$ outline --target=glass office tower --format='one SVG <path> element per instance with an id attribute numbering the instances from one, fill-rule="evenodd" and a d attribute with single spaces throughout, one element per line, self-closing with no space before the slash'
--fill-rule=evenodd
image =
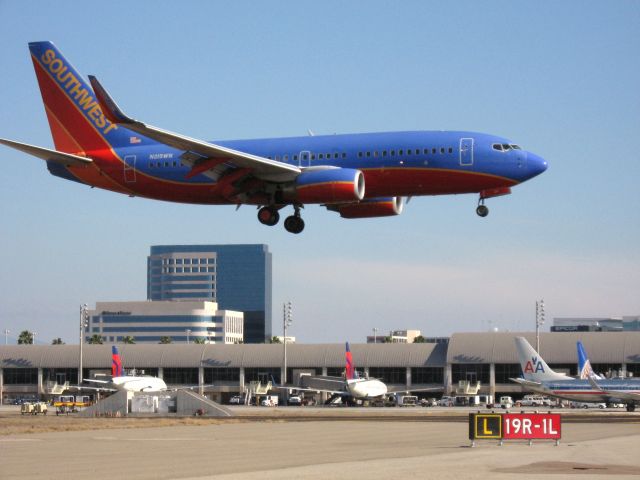
<path id="1" fill-rule="evenodd" d="M 272 335 L 272 257 L 266 244 L 250 244 L 248 245 L 172 245 L 152 246 L 148 260 L 148 268 L 147 299 L 152 300 L 191 300 L 216 301 L 221 310 L 232 310 L 244 312 L 244 343 L 262 343 Z"/>

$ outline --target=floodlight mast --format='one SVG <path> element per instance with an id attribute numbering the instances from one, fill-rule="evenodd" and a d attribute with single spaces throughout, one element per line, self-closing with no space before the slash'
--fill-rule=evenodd
<path id="1" fill-rule="evenodd" d="M 286 385 L 287 379 L 287 327 L 292 325 L 292 305 L 291 301 L 283 304 L 283 349 L 284 353 L 283 358 L 283 378 L 282 385 Z"/>
<path id="2" fill-rule="evenodd" d="M 544 324 L 545 320 L 544 304 L 544 300 L 542 299 L 536 302 L 536 352 L 540 353 L 540 342 L 539 333 L 540 327 Z"/>

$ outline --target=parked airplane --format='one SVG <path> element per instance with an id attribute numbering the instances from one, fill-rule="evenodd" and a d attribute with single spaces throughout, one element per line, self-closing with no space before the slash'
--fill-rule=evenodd
<path id="1" fill-rule="evenodd" d="M 581 341 L 577 341 L 578 365 L 578 375 L 580 379 L 588 379 L 591 377 L 598 379 L 604 378 L 595 373 L 592 368 L 583 345 Z"/>
<path id="2" fill-rule="evenodd" d="M 604 380 L 578 379 L 553 371 L 527 341 L 524 337 L 516 337 L 515 341 L 519 359 L 524 378 L 510 378 L 515 382 L 530 390 L 552 397 L 582 402 L 603 403 L 625 403 L 628 412 L 635 411 L 635 405 L 640 402 L 640 379 L 608 379 Z"/>
<path id="3" fill-rule="evenodd" d="M 378 379 L 367 378 L 359 377 L 356 371 L 350 349 L 349 343 L 347 341 L 345 355 L 345 377 L 319 376 L 309 377 L 311 385 L 304 387 L 296 387 L 291 390 L 322 392 L 326 392 L 342 398 L 348 401 L 353 400 L 369 400 L 382 399 L 388 394 L 439 390 L 441 387 L 409 389 L 400 387 L 396 388 L 390 388 L 385 383 Z M 290 389 L 289 387 L 280 387 Z"/>
<path id="4" fill-rule="evenodd" d="M 272 226 L 278 223 L 282 207 L 292 206 L 295 212 L 284 221 L 285 230 L 298 234 L 305 227 L 299 211 L 306 204 L 320 204 L 346 218 L 361 218 L 399 215 L 403 211 L 404 197 L 473 193 L 479 193 L 477 215 L 487 216 L 486 199 L 511 193 L 513 187 L 546 171 L 546 160 L 499 136 L 463 131 L 419 131 L 353 134 L 207 142 L 154 127 L 126 116 L 94 76 L 90 76 L 91 88 L 51 42 L 30 42 L 29 47 L 55 146 L 50 149 L 4 139 L 0 143 L 43 159 L 52 174 L 76 182 L 129 195 L 182 203 L 248 205 L 258 206 L 258 219 L 262 224 Z"/>
<path id="5" fill-rule="evenodd" d="M 98 379 L 83 379 L 83 381 L 103 385 L 99 387 L 88 387 L 80 386 L 79 389 L 85 389 L 105 391 L 118 391 L 123 390 L 135 392 L 151 392 L 168 391 L 167 386 L 163 379 L 150 376 L 126 375 L 124 371 L 122 363 L 117 347 L 113 344 L 112 349 L 112 377 L 106 380 Z"/>

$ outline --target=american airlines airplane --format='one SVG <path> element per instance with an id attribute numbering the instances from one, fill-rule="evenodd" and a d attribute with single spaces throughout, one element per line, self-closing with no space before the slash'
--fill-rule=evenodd
<path id="1" fill-rule="evenodd" d="M 640 403 L 640 379 L 602 379 L 598 380 L 592 377 L 586 379 L 570 377 L 564 374 L 555 372 L 548 366 L 544 360 L 527 341 L 524 337 L 516 337 L 515 341 L 522 372 L 524 378 L 510 378 L 515 382 L 530 390 L 552 397 L 582 402 L 603 403 L 625 403 L 627 411 L 631 412 L 635 411 L 635 406 Z"/>
<path id="2" fill-rule="evenodd" d="M 50 41 L 30 42 L 29 47 L 55 146 L 51 149 L 0 138 L 0 143 L 45 160 L 52 175 L 87 185 L 129 195 L 174 202 L 220 205 L 250 205 L 258 207 L 258 222 L 268 226 L 277 225 L 282 208 L 293 207 L 293 213 L 283 222 L 287 231 L 298 235 L 305 227 L 300 210 L 307 204 L 320 204 L 344 218 L 367 218 L 400 215 L 407 197 L 478 193 L 477 215 L 484 217 L 488 214 L 486 199 L 511 193 L 511 188 L 540 174 L 547 169 L 547 162 L 539 156 L 500 136 L 464 131 L 414 131 L 240 140 L 204 141 L 152 126 L 125 115 L 95 77 L 90 76 L 90 85 Z"/>

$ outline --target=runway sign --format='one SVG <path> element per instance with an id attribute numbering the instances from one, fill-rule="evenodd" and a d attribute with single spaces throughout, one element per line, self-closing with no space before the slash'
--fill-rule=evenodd
<path id="1" fill-rule="evenodd" d="M 469 418 L 469 439 L 473 441 L 483 439 L 516 440 L 529 440 L 540 439 L 559 440 L 561 436 L 561 415 L 548 413 L 521 413 L 517 414 L 505 413 L 470 413 Z"/>

